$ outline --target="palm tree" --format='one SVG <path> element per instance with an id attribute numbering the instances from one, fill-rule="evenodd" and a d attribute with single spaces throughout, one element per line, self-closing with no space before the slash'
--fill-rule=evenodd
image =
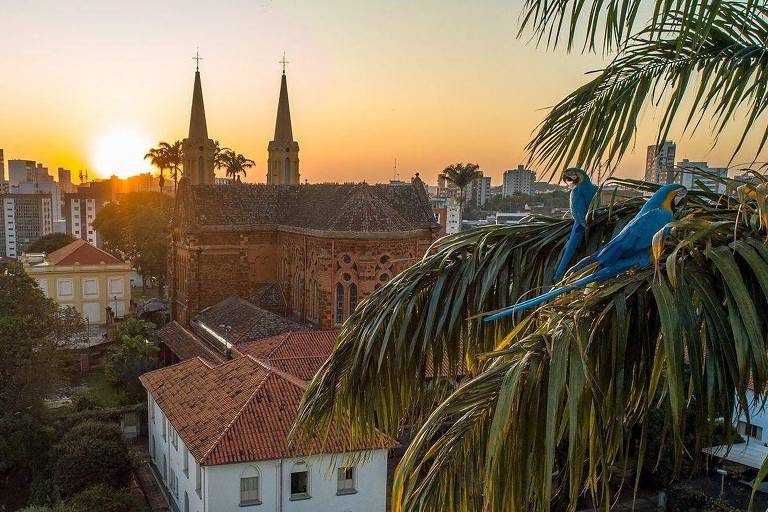
<path id="1" fill-rule="evenodd" d="M 223 159 L 223 155 L 228 151 L 230 151 L 229 148 L 224 147 L 219 144 L 221 143 L 217 140 L 213 142 L 215 143 L 213 162 L 215 169 L 219 170 L 225 167 Z"/>
<path id="2" fill-rule="evenodd" d="M 652 413 L 664 417 L 661 442 L 672 449 L 676 469 L 687 455 L 699 460 L 700 448 L 711 442 L 713 426 L 724 417 L 725 443 L 734 439 L 729 417 L 747 408 L 747 389 L 764 390 L 768 381 L 768 253 L 768 183 L 750 185 L 724 178 L 727 194 L 699 191 L 689 193 L 689 203 L 660 245 L 661 255 L 654 268 L 643 268 L 569 294 L 536 310 L 491 324 L 475 318 L 548 288 L 570 229 L 569 220 L 539 217 L 529 223 L 489 227 L 442 238 L 422 260 L 395 277 L 360 303 L 340 332 L 335 350 L 305 391 L 293 436 L 311 435 L 316 439 L 338 422 L 351 422 L 349 448 L 380 431 L 396 437 L 406 424 L 418 430 L 395 474 L 392 502 L 393 511 L 550 510 L 556 496 L 573 509 L 585 493 L 607 508 L 627 467 L 639 469 L 659 454 L 646 453 Z M 584 48 L 618 52 L 607 68 L 552 109 L 528 146 L 534 160 L 553 173 L 572 162 L 588 168 L 620 161 L 635 135 L 635 122 L 644 105 L 659 100 L 652 91 L 670 90 L 658 134 L 662 140 L 685 104 L 684 127 L 693 131 L 707 115 L 715 120 L 713 139 L 728 125 L 743 122 L 743 131 L 768 132 L 763 115 L 768 107 L 768 8 L 764 0 L 746 3 L 667 0 L 525 1 L 522 29 L 549 46 L 577 44 L 577 34 L 585 34 Z M 642 206 L 642 197 L 612 202 L 593 209 L 588 242 L 581 255 L 590 253 L 610 239 Z M 621 186 L 652 193 L 659 185 L 611 178 L 606 187 Z M 447 376 L 467 373 L 460 386 L 432 379 L 432 369 L 445 367 Z M 637 10 L 655 13 L 647 26 L 636 29 Z M 741 148 L 743 137 L 734 144 L 734 153 Z"/>
<path id="3" fill-rule="evenodd" d="M 465 201 L 466 191 L 466 187 L 474 180 L 482 176 L 482 174 L 479 170 L 479 165 L 472 163 L 457 163 L 452 164 L 445 168 L 441 174 L 447 181 L 457 187 L 459 195 L 459 201 L 460 211 L 463 211 L 463 206 Z"/>
<path id="4" fill-rule="evenodd" d="M 227 177 L 231 177 L 233 181 L 240 182 L 240 174 L 246 177 L 246 169 L 254 166 L 255 162 L 232 150 L 228 149 L 222 151 L 221 160 L 222 167 L 225 168 Z"/>
<path id="5" fill-rule="evenodd" d="M 158 168 L 159 172 L 159 185 L 161 194 L 162 196 L 164 185 L 164 170 L 169 168 L 168 154 L 166 148 L 162 145 L 168 143 L 161 142 L 158 147 L 152 148 L 145 154 L 144 159 L 149 160 L 152 165 Z"/>
<path id="6" fill-rule="evenodd" d="M 183 159 L 182 142 L 177 140 L 171 144 L 167 142 L 160 142 L 159 146 L 162 150 L 164 154 L 167 167 L 170 171 L 172 177 L 174 181 L 174 193 L 177 191 L 178 175 L 182 165 Z"/>

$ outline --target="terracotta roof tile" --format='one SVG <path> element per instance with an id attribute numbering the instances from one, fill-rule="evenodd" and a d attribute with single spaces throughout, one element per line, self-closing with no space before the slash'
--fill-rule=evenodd
<path id="1" fill-rule="evenodd" d="M 312 331 L 308 332 L 293 332 L 240 345 L 237 349 L 242 353 L 247 354 L 280 370 L 305 381 L 311 380 L 330 355 L 334 347 L 338 331 Z"/>
<path id="2" fill-rule="evenodd" d="M 208 363 L 213 365 L 223 363 L 225 360 L 224 356 L 211 348 L 204 342 L 177 322 L 172 321 L 158 330 L 159 340 L 169 349 L 182 361 L 193 358 L 199 357 Z"/>
<path id="3" fill-rule="evenodd" d="M 52 265 L 72 265 L 76 263 L 83 265 L 90 265 L 102 263 L 109 264 L 121 264 L 125 262 L 81 239 L 73 242 L 47 255 L 46 260 Z"/>
<path id="4" fill-rule="evenodd" d="M 204 465 L 211 465 L 291 457 L 307 454 L 390 448 L 398 445 L 395 441 L 381 434 L 365 443 L 350 445 L 349 425 L 340 425 L 323 441 L 313 438 L 293 446 L 288 445 L 288 433 L 294 421 L 303 390 L 301 386 L 248 355 L 211 368 L 198 358 L 148 373 L 141 376 L 141 381 L 174 426 L 194 457 Z"/>

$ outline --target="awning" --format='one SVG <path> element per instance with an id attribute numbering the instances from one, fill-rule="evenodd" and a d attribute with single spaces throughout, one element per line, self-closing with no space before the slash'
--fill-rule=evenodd
<path id="1" fill-rule="evenodd" d="M 742 443 L 734 445 L 728 450 L 728 445 L 722 445 L 705 448 L 702 451 L 707 454 L 728 461 L 756 469 L 760 469 L 768 456 L 768 447 L 764 446 L 756 441 L 752 441 L 748 443 Z"/>

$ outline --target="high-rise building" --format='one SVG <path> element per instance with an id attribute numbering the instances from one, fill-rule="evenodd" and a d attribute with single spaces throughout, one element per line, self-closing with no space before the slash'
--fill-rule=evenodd
<path id="1" fill-rule="evenodd" d="M 0 150 L 0 182 L 2 182 L 6 180 L 5 167 L 4 155 L 4 151 L 1 147 Z"/>
<path id="2" fill-rule="evenodd" d="M 728 168 L 715 168 L 709 167 L 707 162 L 695 162 L 684 159 L 677 165 L 681 169 L 676 181 L 690 190 L 707 190 L 718 193 L 724 193 L 726 189 L 726 185 L 715 180 L 715 179 L 692 172 L 696 170 L 710 174 L 720 178 L 728 178 Z"/>
<path id="3" fill-rule="evenodd" d="M 645 175 L 645 181 L 651 182 L 663 185 L 676 182 L 674 168 L 676 149 L 675 142 L 664 141 L 661 145 L 648 145 L 647 152 Z"/>
<path id="4" fill-rule="evenodd" d="M 466 205 L 471 205 L 480 208 L 484 206 L 490 194 L 491 184 L 491 177 L 485 177 L 481 172 L 479 177 L 468 184 L 465 189 L 465 197 Z"/>
<path id="5" fill-rule="evenodd" d="M 508 197 L 517 193 L 529 195 L 534 193 L 535 172 L 531 170 L 526 169 L 524 165 L 519 165 L 516 169 L 507 170 L 504 172 L 503 187 L 503 196 Z"/>
<path id="6" fill-rule="evenodd" d="M 274 139 L 268 143 L 267 184 L 282 184 L 295 185 L 300 183 L 299 160 L 299 144 L 293 137 L 285 69 L 283 69 L 275 128 Z"/>
<path id="7" fill-rule="evenodd" d="M 30 244 L 42 236 L 53 232 L 53 208 L 51 195 L 43 193 L 35 194 L 13 194 L 0 195 L 0 252 L 0 256 L 16 258 L 22 254 Z"/>
<path id="8" fill-rule="evenodd" d="M 96 190 L 89 190 L 84 187 L 76 193 L 70 193 L 64 194 L 64 212 L 66 232 L 75 238 L 84 240 L 93 245 L 100 246 L 100 239 L 96 231 L 93 226 L 93 222 L 97 214 L 107 201 L 98 194 Z"/>
<path id="9" fill-rule="evenodd" d="M 71 170 L 59 167 L 57 171 L 58 173 L 58 183 L 61 193 L 71 193 L 75 192 L 76 188 L 72 181 L 72 175 Z"/>
<path id="10" fill-rule="evenodd" d="M 198 68 L 195 73 L 193 89 L 193 95 L 188 136 L 182 143 L 183 159 L 183 176 L 189 180 L 192 185 L 207 184 L 214 184 L 215 179 L 214 166 L 215 142 L 208 136 L 200 73 Z"/>
<path id="11" fill-rule="evenodd" d="M 24 181 L 29 181 L 29 177 L 34 176 L 36 164 L 36 161 L 20 160 L 8 160 L 8 180 L 11 187 L 17 186 Z"/>

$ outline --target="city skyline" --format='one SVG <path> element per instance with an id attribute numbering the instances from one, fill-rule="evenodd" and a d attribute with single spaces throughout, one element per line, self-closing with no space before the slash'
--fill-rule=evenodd
<path id="1" fill-rule="evenodd" d="M 501 182 L 503 172 L 527 161 L 524 147 L 547 108 L 589 78 L 584 74 L 608 62 L 600 56 L 544 50 L 515 37 L 520 2 L 505 4 L 487 1 L 472 7 L 453 5 L 430 13 L 430 3 L 373 8 L 338 1 L 324 7 L 298 2 L 284 5 L 235 3 L 225 6 L 195 4 L 195 9 L 179 10 L 177 1 L 158 6 L 142 1 L 122 17 L 119 6 L 83 1 L 63 6 L 43 1 L 33 9 L 7 5 L 8 30 L 0 35 L 0 44 L 16 49 L 0 57 L 0 65 L 15 72 L 0 84 L 0 94 L 16 101 L 0 106 L 0 143 L 7 159 L 32 159 L 50 168 L 89 169 L 92 176 L 125 175 L 125 169 L 110 169 L 116 159 L 136 174 L 151 169 L 142 153 L 160 140 L 181 140 L 186 132 L 196 47 L 200 46 L 202 76 L 210 136 L 256 160 L 245 181 L 265 181 L 268 140 L 272 139 L 281 72 L 280 57 L 286 51 L 295 137 L 302 146 L 302 181 L 386 181 L 395 177 L 395 158 L 401 180 L 418 171 L 431 184 L 444 166 L 457 161 L 476 161 L 496 185 Z M 705 130 L 692 138 L 671 132 L 683 156 L 725 167 L 737 140 L 734 129 L 723 133 L 716 148 Z M 618 175 L 640 178 L 643 174 L 646 146 L 655 142 L 655 124 L 661 115 L 651 109 L 643 115 L 633 151 L 619 166 Z M 752 160 L 750 139 L 734 163 Z M 54 33 L 60 44 L 50 45 Z"/>

